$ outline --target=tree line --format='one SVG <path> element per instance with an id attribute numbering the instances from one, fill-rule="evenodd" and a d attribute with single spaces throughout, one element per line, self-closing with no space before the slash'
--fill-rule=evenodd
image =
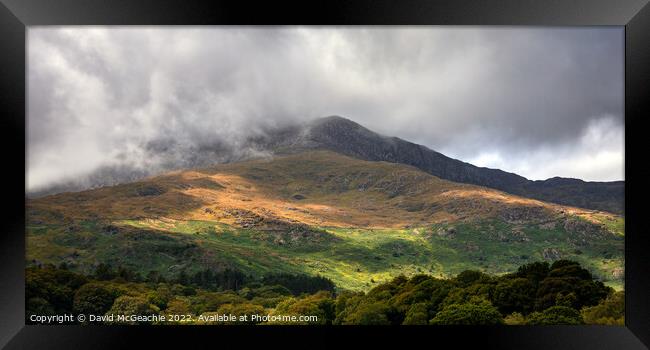
<path id="1" fill-rule="evenodd" d="M 372 325 L 376 324 L 409 325 L 469 324 L 473 325 L 504 324 L 540 325 L 549 324 L 601 324 L 624 325 L 624 295 L 594 279 L 590 272 L 575 262 L 563 259 L 552 263 L 536 262 L 520 266 L 516 272 L 498 276 L 467 270 L 450 279 L 435 278 L 429 275 L 399 276 L 388 282 L 379 284 L 367 292 L 339 291 L 331 280 L 318 276 L 283 274 L 272 274 L 257 279 L 233 269 L 214 270 L 208 269 L 193 272 L 181 271 L 174 276 L 167 278 L 153 271 L 144 277 L 125 267 L 99 264 L 92 274 L 86 275 L 71 271 L 65 265 L 33 267 L 26 268 L 26 311 L 28 324 L 30 314 L 43 315 L 78 313 L 100 315 L 111 314 L 175 314 L 192 315 L 194 323 L 199 315 L 222 314 L 247 315 L 253 314 L 302 315 L 317 315 L 319 324 L 340 325 Z"/>

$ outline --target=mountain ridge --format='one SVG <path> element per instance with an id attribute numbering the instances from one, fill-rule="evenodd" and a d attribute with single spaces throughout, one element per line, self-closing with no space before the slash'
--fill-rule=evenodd
<path id="1" fill-rule="evenodd" d="M 171 165 L 157 172 L 207 166 L 217 163 L 230 163 L 272 155 L 294 154 L 310 150 L 324 149 L 368 161 L 384 161 L 409 165 L 413 166 L 437 177 L 455 182 L 466 183 L 488 187 L 525 197 L 559 204 L 612 212 L 618 214 L 624 214 L 624 181 L 602 182 L 589 182 L 578 179 L 554 177 L 544 180 L 529 180 L 522 176 L 498 169 L 477 166 L 450 157 L 424 146 L 395 137 L 381 135 L 351 120 L 338 116 L 328 116 L 306 122 L 267 129 L 261 134 L 248 137 L 243 148 L 235 149 L 231 146 L 217 141 L 218 148 L 200 147 L 186 151 L 189 155 L 180 166 Z M 43 191 L 28 194 L 28 197 L 39 197 L 50 194 L 118 184 L 157 174 L 153 171 L 148 172 L 141 169 L 114 169 L 109 167 L 101 169 L 91 175 L 86 181 L 90 186 L 68 182 Z M 156 144 L 152 148 L 167 150 L 168 146 Z"/>
<path id="2" fill-rule="evenodd" d="M 385 136 L 374 132 L 351 120 L 338 116 L 332 116 L 318 119 L 306 125 L 309 136 L 305 138 L 304 131 L 300 129 L 301 137 L 292 140 L 306 140 L 301 146 L 314 149 L 323 148 L 360 159 L 374 161 L 386 161 L 411 165 L 440 178 L 456 182 L 467 183 L 493 188 L 513 194 L 570 206 L 578 206 L 588 209 L 602 210 L 620 214 L 624 213 L 624 181 L 604 182 L 589 182 L 578 179 L 554 177 L 546 180 L 529 180 L 522 176 L 502 170 L 476 166 L 444 155 L 427 147 L 394 137 Z M 268 147 L 273 145 L 261 143 L 261 147 Z M 283 136 L 287 137 L 287 130 L 283 130 Z M 292 151 L 302 151 L 299 147 Z M 269 138 L 275 138 L 271 132 Z"/>

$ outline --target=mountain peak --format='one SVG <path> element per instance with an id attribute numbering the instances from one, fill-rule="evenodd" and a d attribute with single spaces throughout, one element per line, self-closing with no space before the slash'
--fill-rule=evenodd
<path id="1" fill-rule="evenodd" d="M 319 126 L 326 125 L 330 127 L 345 127 L 364 128 L 361 125 L 347 118 L 336 115 L 330 115 L 332 116 L 321 117 L 314 120 L 309 124 L 312 126 Z"/>
<path id="2" fill-rule="evenodd" d="M 353 122 L 349 119 L 338 115 L 329 115 L 331 116 L 327 116 L 316 118 L 315 121 L 327 122 L 328 121 L 341 121 L 345 122 L 345 121 L 349 122 Z"/>

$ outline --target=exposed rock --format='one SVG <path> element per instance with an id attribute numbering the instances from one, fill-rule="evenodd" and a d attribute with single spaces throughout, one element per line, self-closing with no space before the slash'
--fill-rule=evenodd
<path id="1" fill-rule="evenodd" d="M 599 225 L 581 219 L 575 218 L 567 218 L 564 223 L 564 229 L 568 232 L 580 235 L 587 238 L 603 238 L 609 233 Z"/>
<path id="2" fill-rule="evenodd" d="M 545 248 L 542 253 L 544 259 L 546 260 L 550 260 L 552 261 L 561 259 L 562 257 L 561 253 L 556 249 L 554 248 Z"/>
<path id="3" fill-rule="evenodd" d="M 556 228 L 556 221 L 550 221 L 548 222 L 539 224 L 538 227 L 543 230 L 552 230 Z"/>
<path id="4" fill-rule="evenodd" d="M 539 221 L 548 218 L 549 213 L 546 209 L 542 207 L 522 206 L 516 207 L 509 207 L 502 209 L 499 213 L 499 217 L 505 221 L 512 223 L 521 223 L 535 221 Z"/>
<path id="5" fill-rule="evenodd" d="M 529 242 L 531 239 L 524 233 L 522 229 L 517 227 L 518 228 L 513 228 L 510 233 L 510 236 L 513 241 L 520 242 Z"/>
<path id="6" fill-rule="evenodd" d="M 449 227 L 445 228 L 439 228 L 436 233 L 438 236 L 453 239 L 457 233 L 457 231 L 455 227 Z"/>
<path id="7" fill-rule="evenodd" d="M 210 214 L 215 214 L 215 212 L 210 208 L 205 208 L 204 211 L 205 213 Z"/>

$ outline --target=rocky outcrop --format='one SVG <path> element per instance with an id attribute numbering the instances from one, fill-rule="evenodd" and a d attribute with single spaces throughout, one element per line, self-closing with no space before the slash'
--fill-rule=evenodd
<path id="1" fill-rule="evenodd" d="M 554 248 L 546 248 L 542 251 L 542 255 L 545 260 L 553 261 L 561 259 L 562 257 L 561 253 L 556 249 Z"/>
<path id="2" fill-rule="evenodd" d="M 501 209 L 499 213 L 499 217 L 503 220 L 510 223 L 525 223 L 536 222 L 548 219 L 552 214 L 548 209 L 542 207 L 520 206 L 509 206 Z"/>

